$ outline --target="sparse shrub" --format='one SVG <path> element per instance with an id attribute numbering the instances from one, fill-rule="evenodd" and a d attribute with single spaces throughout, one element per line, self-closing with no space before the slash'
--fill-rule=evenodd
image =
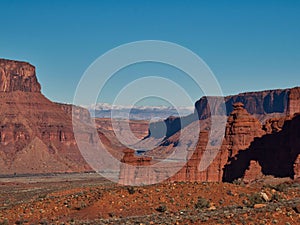
<path id="1" fill-rule="evenodd" d="M 217 222 L 219 224 L 224 224 L 224 220 L 220 219 L 218 219 Z"/>
<path id="2" fill-rule="evenodd" d="M 45 193 L 41 194 L 37 197 L 41 200 L 47 197 L 47 194 Z"/>
<path id="3" fill-rule="evenodd" d="M 73 208 L 76 210 L 80 210 L 86 208 L 87 206 L 85 202 L 82 202 Z"/>
<path id="4" fill-rule="evenodd" d="M 17 225 L 21 225 L 24 224 L 24 221 L 22 220 L 18 220 L 14 223 Z"/>
<path id="5" fill-rule="evenodd" d="M 48 222 L 45 220 L 43 220 L 39 222 L 39 224 L 44 225 L 48 225 Z"/>
<path id="6" fill-rule="evenodd" d="M 273 185 L 267 185 L 263 186 L 265 187 L 276 190 L 276 191 L 281 192 L 285 192 L 289 187 L 293 187 L 293 184 L 287 183 L 279 183 L 281 184 Z"/>
<path id="7" fill-rule="evenodd" d="M 252 207 L 256 204 L 258 204 L 265 203 L 265 202 L 259 193 L 255 193 L 251 195 L 248 197 L 249 202 L 249 206 Z"/>
<path id="8" fill-rule="evenodd" d="M 281 196 L 276 192 L 272 195 L 271 201 L 275 202 L 273 201 L 278 202 L 281 200 Z"/>
<path id="9" fill-rule="evenodd" d="M 273 188 L 276 190 L 280 192 L 284 192 L 288 189 L 289 185 L 288 183 L 282 183 L 277 185 Z"/>
<path id="10" fill-rule="evenodd" d="M 225 193 L 227 193 L 227 195 L 231 196 L 235 196 L 234 195 L 231 190 L 229 190 Z"/>
<path id="11" fill-rule="evenodd" d="M 16 221 L 15 224 L 17 225 L 21 225 L 27 223 L 28 223 L 28 221 L 23 219 L 22 217 L 21 219 Z"/>
<path id="12" fill-rule="evenodd" d="M 161 212 L 162 212 L 162 213 L 167 211 L 167 209 L 166 205 L 160 205 L 157 209 L 156 207 L 156 211 Z"/>
<path id="13" fill-rule="evenodd" d="M 134 194 L 135 192 L 135 191 L 134 187 L 130 186 L 131 187 L 127 187 L 128 193 L 130 194 Z"/>
<path id="14" fill-rule="evenodd" d="M 210 203 L 209 202 L 209 201 L 204 198 L 200 197 L 199 196 L 196 205 L 195 203 L 195 208 L 199 209 L 208 208 Z"/>
<path id="15" fill-rule="evenodd" d="M 111 217 L 114 217 L 115 215 L 115 213 L 111 212 L 107 214 Z"/>
<path id="16" fill-rule="evenodd" d="M 201 222 L 205 222 L 209 220 L 209 218 L 205 216 L 201 216 L 200 218 Z"/>
<path id="17" fill-rule="evenodd" d="M 245 184 L 243 180 L 244 179 L 239 178 L 237 179 L 235 179 L 232 183 L 236 185 L 239 185 L 244 186 Z"/>
<path id="18" fill-rule="evenodd" d="M 2 220 L 4 221 L 0 221 L 0 225 L 8 225 L 9 223 L 7 219 Z"/>

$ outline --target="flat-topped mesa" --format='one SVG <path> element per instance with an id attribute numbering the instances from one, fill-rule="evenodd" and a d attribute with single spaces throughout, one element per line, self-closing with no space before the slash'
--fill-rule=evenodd
<path id="1" fill-rule="evenodd" d="M 0 92 L 12 92 L 16 91 L 31 92 L 39 92 L 41 91 L 41 87 L 37 79 L 34 66 L 26 62 L 14 61 L 15 60 L 0 59 Z"/>

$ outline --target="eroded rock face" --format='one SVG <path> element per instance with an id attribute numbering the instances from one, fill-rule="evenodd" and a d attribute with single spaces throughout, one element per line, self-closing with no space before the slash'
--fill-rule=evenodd
<path id="1" fill-rule="evenodd" d="M 149 168 L 151 159 L 153 158 L 144 156 L 143 157 L 139 157 L 135 155 L 135 151 L 131 149 L 127 149 L 123 150 L 124 155 L 121 161 L 122 162 L 120 170 L 119 180 L 119 184 L 120 183 L 124 185 L 131 185 L 142 184 L 144 180 L 150 179 L 155 174 L 150 174 L 150 170 Z M 141 180 L 141 183 L 139 183 L 139 180 Z"/>
<path id="2" fill-rule="evenodd" d="M 229 117 L 228 116 L 228 121 L 226 127 L 225 137 L 227 144 L 227 148 L 229 152 L 229 157 L 233 157 L 241 150 L 247 149 L 255 137 L 259 137 L 264 134 L 261 123 L 255 118 L 249 114 L 245 108 L 243 103 L 239 102 L 233 104 L 233 110 Z"/>
<path id="3" fill-rule="evenodd" d="M 222 97 L 210 97 L 204 96 L 195 103 L 195 110 L 194 114 L 181 118 L 181 125 L 179 118 L 169 118 L 162 122 L 156 124 L 150 125 L 150 131 L 152 127 L 152 133 L 161 136 L 169 137 L 177 132 L 181 129 L 194 121 L 207 119 L 212 116 L 229 115 L 234 109 L 233 104 L 237 102 L 243 103 L 246 110 L 252 115 L 262 122 L 273 117 L 278 117 L 293 116 L 295 113 L 300 112 L 300 87 L 297 87 L 289 89 L 270 90 L 255 92 L 248 92 L 230 96 Z M 166 132 L 160 132 L 161 127 L 166 126 Z"/>
<path id="4" fill-rule="evenodd" d="M 269 175 L 277 177 L 284 177 L 297 178 L 299 174 L 300 135 L 299 131 L 300 123 L 300 117 L 296 115 L 293 118 L 287 119 L 281 129 L 277 132 L 272 132 L 256 138 L 251 143 L 248 148 L 238 152 L 234 157 L 230 158 L 228 163 L 224 166 L 224 173 L 223 180 L 231 182 L 236 179 L 244 177 L 245 173 L 250 166 L 251 161 L 256 161 L 261 167 L 261 171 L 263 175 Z M 254 173 L 251 176 L 247 175 L 248 179 L 255 179 Z"/>
<path id="5" fill-rule="evenodd" d="M 278 118 L 272 118 L 267 120 L 263 126 L 263 128 L 266 132 L 267 133 L 269 134 L 274 133 L 281 131 L 284 125 L 285 121 L 289 119 L 289 117 L 282 117 Z"/>
<path id="6" fill-rule="evenodd" d="M 222 147 L 220 150 L 212 146 L 208 145 L 209 135 L 209 131 L 201 131 L 199 135 L 198 145 L 197 143 L 196 149 L 190 149 L 190 155 L 186 155 L 188 160 L 185 166 L 184 166 L 173 176 L 168 180 L 173 181 L 187 181 L 192 182 L 197 181 L 218 182 L 222 181 L 222 167 L 226 164 L 228 156 L 228 151 Z M 201 169 L 201 159 L 205 162 L 210 160 L 209 158 L 213 155 L 216 150 L 218 152 L 210 165 L 206 169 Z"/>
<path id="7" fill-rule="evenodd" d="M 29 64 L 30 63 L 14 61 L 10 60 L 0 59 L 0 91 L 3 92 L 11 92 L 15 91 L 32 92 L 40 92 L 41 88 L 41 87 L 37 80 L 35 72 L 35 67 Z"/>
<path id="8" fill-rule="evenodd" d="M 299 179 L 300 177 L 300 155 L 299 153 L 295 161 L 293 166 L 294 168 L 295 176 L 294 174 L 294 179 Z"/>
<path id="9" fill-rule="evenodd" d="M 251 159 L 250 164 L 248 168 L 245 172 L 245 174 L 243 178 L 244 181 L 246 182 L 250 182 L 257 179 L 261 179 L 263 177 L 262 168 L 257 161 L 253 160 L 252 161 Z"/>
<path id="10" fill-rule="evenodd" d="M 288 116 L 295 116 L 293 115 L 300 112 L 300 89 L 299 87 L 295 87 L 297 88 L 290 89 L 289 95 L 289 99 L 287 112 Z"/>
<path id="11" fill-rule="evenodd" d="M 238 102 L 233 104 L 233 110 L 230 115 L 226 126 L 225 137 L 221 148 L 217 149 L 212 146 L 208 142 L 209 131 L 205 130 L 200 131 L 199 140 L 196 149 L 188 149 L 187 163 L 173 176 L 169 177 L 168 181 L 199 181 L 218 182 L 222 181 L 231 182 L 239 178 L 244 179 L 249 182 L 267 175 L 278 177 L 300 178 L 300 116 L 296 114 L 293 118 L 287 117 L 274 119 L 266 121 L 266 125 L 262 126 L 260 122 L 246 111 L 243 103 Z M 169 145 L 159 147 L 160 151 L 172 152 L 174 146 L 175 140 L 171 140 Z M 210 161 L 210 156 L 214 157 L 209 166 L 203 170 L 200 169 L 201 161 Z M 128 175 L 133 183 L 135 179 L 135 174 L 132 170 Z M 139 161 L 138 157 L 132 158 L 129 159 Z M 165 141 L 174 139 L 175 135 Z M 175 162 L 173 167 L 177 166 Z M 180 143 L 175 144 L 180 145 Z"/>
<path id="12" fill-rule="evenodd" d="M 223 173 L 223 169 L 226 164 L 228 159 L 236 156 L 238 152 L 247 149 L 256 137 L 260 137 L 265 133 L 262 129 L 261 123 L 255 118 L 250 115 L 245 109 L 243 103 L 238 102 L 238 103 L 233 104 L 233 110 L 228 119 L 223 143 L 220 149 L 215 148 L 208 143 L 209 132 L 205 131 L 200 132 L 198 144 L 192 156 L 184 167 L 173 177 L 169 180 L 178 181 L 178 180 L 185 181 L 197 181 L 218 182 L 222 181 L 224 175 Z M 217 152 L 216 156 L 208 167 L 202 171 L 199 167 L 201 160 L 208 161 L 210 156 L 216 154 L 212 154 L 215 150 Z M 207 154 L 202 154 L 205 152 L 203 151 L 212 152 Z"/>
<path id="13" fill-rule="evenodd" d="M 74 137 L 72 123 L 72 115 L 67 111 L 73 108 L 69 105 L 64 105 L 53 103 L 43 96 L 40 91 L 40 85 L 37 80 L 34 67 L 28 63 L 0 59 L 0 153 L 1 161 L 0 174 L 27 173 L 42 173 L 83 171 L 89 169 L 79 151 Z"/>

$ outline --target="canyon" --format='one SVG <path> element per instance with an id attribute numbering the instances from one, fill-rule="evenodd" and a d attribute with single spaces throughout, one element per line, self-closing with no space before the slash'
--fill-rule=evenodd
<path id="1" fill-rule="evenodd" d="M 283 112 L 282 117 L 275 117 L 270 119 L 266 119 L 264 125 L 246 110 L 244 104 L 240 102 L 236 102 L 231 105 L 233 109 L 228 117 L 225 131 L 225 135 L 221 147 L 216 149 L 209 141 L 209 135 L 210 131 L 209 126 L 202 126 L 197 144 L 194 148 L 187 150 L 186 159 L 186 165 L 178 167 L 178 162 L 169 163 L 167 167 L 178 168 L 177 174 L 170 174 L 166 179 L 170 181 L 231 182 L 241 179 L 246 182 L 250 182 L 265 176 L 282 177 L 288 177 L 292 179 L 298 179 L 300 176 L 299 164 L 300 158 L 300 135 L 299 131 L 300 123 L 300 114 L 296 113 L 300 98 L 300 95 L 293 94 L 293 99 L 289 99 L 289 102 L 293 102 L 296 106 L 290 105 L 290 108 Z M 149 173 L 145 166 L 151 164 L 151 160 L 145 160 L 141 157 L 126 154 L 128 156 L 123 158 L 124 162 L 140 166 L 134 167 L 129 167 L 125 165 L 120 181 L 128 184 L 137 182 L 142 179 L 139 175 L 138 170 L 144 169 L 143 174 Z M 166 139 L 160 146 L 146 154 L 154 159 L 153 164 L 155 165 L 155 159 L 162 160 L 172 154 L 180 143 L 180 130 Z M 169 172 L 167 168 L 159 171 L 157 166 L 156 170 L 151 170 L 153 177 L 165 176 L 165 173 Z M 200 167 L 202 161 L 211 161 L 208 167 L 202 170 Z M 299 93 L 296 87 L 292 92 Z M 199 121 L 192 123 L 185 128 L 188 129 L 190 125 Z M 181 131 L 184 136 L 184 129 Z M 269 114 L 264 117 L 269 118 Z M 295 113 L 291 116 L 291 112 Z"/>
<path id="2" fill-rule="evenodd" d="M 26 62 L 0 59 L 0 102 L 1 106 L 0 111 L 0 174 L 26 174 L 49 173 L 82 172 L 92 170 L 82 156 L 79 150 L 73 133 L 72 112 L 77 123 L 91 122 L 90 114 L 86 109 L 68 104 L 55 103 L 46 98 L 41 92 L 41 86 L 38 82 L 34 66 Z M 103 142 L 111 146 L 110 150 L 117 152 L 120 145 L 112 134 L 111 129 L 111 124 L 106 120 L 97 119 L 95 123 L 99 129 L 99 135 Z M 148 129 L 148 122 L 132 123 L 132 125 L 139 132 L 135 135 L 145 134 Z M 84 131 L 81 135 L 90 137 L 95 134 L 91 131 Z"/>
<path id="3" fill-rule="evenodd" d="M 296 179 L 300 177 L 300 159 L 299 154 L 300 136 L 299 131 L 300 121 L 299 117 L 300 107 L 300 88 L 243 93 L 236 95 L 224 97 L 203 97 L 195 103 L 195 111 L 190 115 L 180 118 L 172 116 L 163 121 L 156 122 L 115 120 L 116 128 L 109 118 L 91 118 L 87 109 L 77 106 L 52 102 L 43 95 L 35 71 L 35 67 L 28 63 L 4 59 L 0 59 L 0 174 L 25 174 L 48 173 L 83 172 L 92 171 L 79 150 L 73 130 L 73 121 L 83 127 L 86 123 L 94 122 L 97 133 L 87 129 L 82 129 L 81 137 L 92 143 L 100 137 L 101 142 L 112 155 L 123 163 L 120 173 L 120 183 L 129 184 L 142 180 L 145 171 L 149 179 L 153 176 L 162 180 L 175 181 L 219 181 L 232 182 L 238 179 L 249 181 L 268 175 Z M 184 163 L 170 161 L 168 166 L 176 169 L 176 174 L 155 174 L 154 170 L 148 171 L 147 167 L 155 164 L 176 152 L 181 151 L 187 155 Z M 126 135 L 130 131 L 139 142 L 137 146 L 146 146 L 156 141 L 157 145 L 137 157 L 134 146 L 126 146 L 116 137 L 116 132 L 120 134 L 125 141 L 130 141 L 131 137 Z M 220 146 L 216 145 L 215 140 L 211 140 L 211 120 L 214 117 L 227 120 L 224 130 L 220 129 L 218 135 L 225 135 Z M 191 136 L 190 131 L 201 124 L 197 138 Z M 199 169 L 202 161 L 209 162 L 207 166 Z M 214 103 L 213 107 L 209 106 L 210 101 Z M 225 107 L 220 104 L 224 99 Z M 123 125 L 129 124 L 129 128 Z"/>

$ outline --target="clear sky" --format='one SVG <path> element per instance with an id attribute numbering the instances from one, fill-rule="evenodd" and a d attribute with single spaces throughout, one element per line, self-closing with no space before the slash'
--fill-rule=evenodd
<path id="1" fill-rule="evenodd" d="M 189 0 L 151 1 L 146 0 L 140 1 L 116 1 L 112 0 L 84 1 L 55 0 L 51 1 L 30 1 L 0 0 L 0 19 L 1 23 L 0 40 L 0 57 L 4 58 L 28 61 L 37 67 L 37 75 L 42 87 L 42 93 L 52 100 L 62 102 L 72 102 L 75 89 L 80 78 L 86 69 L 94 60 L 107 51 L 122 44 L 129 42 L 148 39 L 170 41 L 188 48 L 198 54 L 210 67 L 221 85 L 224 94 L 234 94 L 246 91 L 292 87 L 300 85 L 300 0 L 291 0 L 211 1 Z M 124 79 L 112 79 L 111 88 L 107 88 L 101 102 L 111 102 L 115 91 L 127 82 L 142 75 L 147 70 L 143 69 Z M 177 78 L 176 82 L 188 86 L 193 100 L 200 98 L 202 93 L 185 79 Z M 166 76 L 175 76 L 176 72 L 169 70 Z M 154 72 L 165 70 L 158 65 Z"/>

